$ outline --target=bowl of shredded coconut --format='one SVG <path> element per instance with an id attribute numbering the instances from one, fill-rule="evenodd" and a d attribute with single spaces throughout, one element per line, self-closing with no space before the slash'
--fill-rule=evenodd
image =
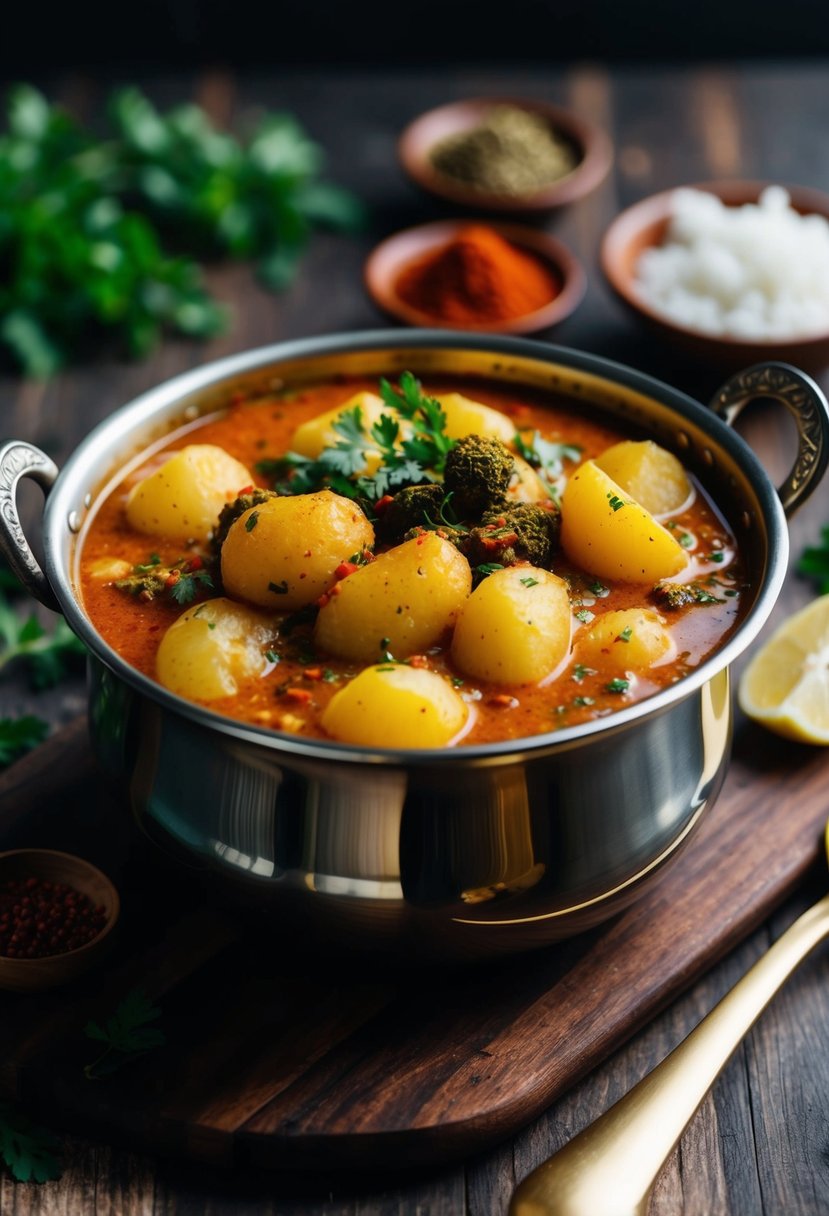
<path id="1" fill-rule="evenodd" d="M 690 353 L 735 365 L 766 357 L 787 359 L 816 370 L 829 364 L 829 197 L 815 190 L 758 182 L 717 182 L 667 191 L 650 197 L 623 211 L 607 230 L 601 248 L 601 264 L 606 277 L 621 301 L 663 335 L 684 346 Z"/>

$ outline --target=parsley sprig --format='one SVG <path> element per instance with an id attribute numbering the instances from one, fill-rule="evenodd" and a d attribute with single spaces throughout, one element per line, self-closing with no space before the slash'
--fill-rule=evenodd
<path id="1" fill-rule="evenodd" d="M 406 486 L 439 479 L 454 441 L 446 433 L 446 416 L 438 400 L 425 394 L 419 381 L 410 371 L 401 374 L 398 388 L 384 379 L 380 380 L 380 394 L 388 411 L 367 428 L 360 405 L 342 412 L 331 425 L 338 438 L 313 459 L 291 452 L 278 459 L 260 461 L 256 466 L 258 471 L 275 478 L 276 489 L 287 494 L 311 493 L 326 487 L 346 496 L 375 502 L 387 493 Z M 381 464 L 372 476 L 366 473 L 369 455 L 379 455 Z"/>

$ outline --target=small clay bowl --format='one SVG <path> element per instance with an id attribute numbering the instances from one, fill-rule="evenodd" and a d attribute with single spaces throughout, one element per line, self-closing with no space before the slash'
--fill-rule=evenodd
<path id="1" fill-rule="evenodd" d="M 672 212 L 674 191 L 670 190 L 646 198 L 620 213 L 605 232 L 600 248 L 600 264 L 608 283 L 627 310 L 659 337 L 695 360 L 707 362 L 723 369 L 735 369 L 766 360 L 780 360 L 814 372 L 829 366 L 829 329 L 800 338 L 772 338 L 751 340 L 723 335 L 712 335 L 678 324 L 645 302 L 636 288 L 636 266 L 640 255 L 646 248 L 658 246 L 665 238 Z M 738 206 L 757 201 L 762 190 L 773 183 L 762 181 L 715 181 L 695 184 L 692 188 L 713 193 L 727 205 Z M 785 185 L 792 207 L 801 214 L 818 214 L 829 219 L 829 196 L 817 190 Z"/>
<path id="2" fill-rule="evenodd" d="M 578 200 L 594 189 L 605 177 L 612 162 L 612 145 L 605 132 L 577 114 L 544 101 L 497 97 L 486 97 L 458 101 L 427 111 L 411 122 L 403 131 L 398 142 L 398 156 L 404 169 L 411 179 L 426 191 L 441 198 L 471 209 L 505 213 L 544 213 Z M 444 138 L 479 126 L 493 108 L 504 105 L 542 115 L 549 124 L 576 151 L 576 165 L 568 174 L 532 193 L 520 194 L 496 194 L 475 189 L 436 169 L 431 160 L 431 153 L 436 144 Z"/>
<path id="3" fill-rule="evenodd" d="M 108 878 L 92 864 L 77 856 L 53 850 L 28 848 L 0 853 L 0 886 L 8 880 L 32 877 L 68 885 L 90 898 L 95 906 L 104 905 L 107 920 L 99 934 L 85 945 L 64 953 L 33 959 L 18 959 L 0 955 L 0 988 L 20 992 L 33 992 L 61 985 L 81 974 L 101 959 L 111 944 L 113 930 L 119 917 L 120 903 L 117 890 Z"/>
<path id="4" fill-rule="evenodd" d="M 551 301 L 540 308 L 517 317 L 485 323 L 450 323 L 416 309 L 398 295 L 396 285 L 402 270 L 415 259 L 450 242 L 460 230 L 480 221 L 466 219 L 439 221 L 402 230 L 381 242 L 370 255 L 364 267 L 364 279 L 368 292 L 382 310 L 411 326 L 511 334 L 530 334 L 549 328 L 570 315 L 582 300 L 586 289 L 586 278 L 580 263 L 564 245 L 543 231 L 517 224 L 493 223 L 487 224 L 516 247 L 530 252 L 547 264 L 559 282 L 559 292 Z"/>

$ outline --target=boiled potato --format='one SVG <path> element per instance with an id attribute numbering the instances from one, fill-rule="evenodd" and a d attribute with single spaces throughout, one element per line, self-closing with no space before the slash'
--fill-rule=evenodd
<path id="1" fill-rule="evenodd" d="M 599 617 L 579 643 L 579 656 L 600 670 L 609 670 L 615 673 L 630 670 L 644 670 L 671 657 L 675 649 L 671 636 L 659 614 L 649 609 L 634 608 L 608 612 Z"/>
<path id="2" fill-rule="evenodd" d="M 603 578 L 624 580 L 635 583 L 651 583 L 678 574 L 687 564 L 687 554 L 671 534 L 592 461 L 588 459 L 569 477 L 562 499 L 561 543 L 567 557 L 588 572 Z"/>
<path id="3" fill-rule="evenodd" d="M 553 672 L 569 650 L 572 617 L 567 586 L 562 579 L 540 568 L 520 565 L 493 572 L 477 587 L 461 610 L 454 632 L 451 651 L 453 661 L 461 671 L 474 678 L 505 685 L 537 683 Z"/>
<path id="4" fill-rule="evenodd" d="M 384 664 L 365 669 L 333 697 L 322 715 L 322 726 L 333 737 L 344 742 L 384 748 L 441 747 L 451 742 L 467 723 L 469 707 L 445 679 L 431 671 L 398 664 Z"/>
<path id="5" fill-rule="evenodd" d="M 360 661 L 374 661 L 388 650 L 397 660 L 422 651 L 437 642 L 445 630 L 452 625 L 471 588 L 471 571 L 467 561 L 450 542 L 432 533 L 427 533 L 387 551 L 370 564 L 356 570 L 337 585 L 336 592 L 320 610 L 315 629 L 315 639 L 318 646 L 329 653 Z"/>
<path id="6" fill-rule="evenodd" d="M 126 511 L 130 525 L 138 531 L 146 534 L 184 541 L 190 539 L 207 542 L 224 504 L 236 497 L 240 489 L 252 483 L 253 479 L 248 469 L 219 446 L 207 444 L 188 445 L 171 457 L 158 469 L 133 487 L 127 500 Z"/>
<path id="7" fill-rule="evenodd" d="M 668 515 L 678 512 L 690 503 L 694 494 L 694 489 L 680 461 L 672 453 L 650 440 L 642 441 L 623 441 L 605 450 L 595 461 L 596 465 L 610 477 L 643 507 L 655 516 Z"/>
<path id="8" fill-rule="evenodd" d="M 230 596 L 281 612 L 293 611 L 315 601 L 336 582 L 336 568 L 355 553 L 374 544 L 373 527 L 358 506 L 347 498 L 325 490 L 315 493 L 273 498 L 246 511 L 230 528 L 221 550 L 221 570 L 223 585 Z"/>
<path id="9" fill-rule="evenodd" d="M 291 450 L 310 458 L 317 458 L 325 448 L 335 446 L 342 437 L 333 429 L 333 423 L 345 412 L 357 407 L 361 408 L 363 425 L 368 437 L 372 425 L 378 421 L 383 414 L 392 414 L 378 395 L 361 390 L 342 404 L 301 424 L 295 431 L 290 444 Z M 373 476 L 381 462 L 380 453 L 368 451 L 366 455 L 366 473 Z"/>
<path id="10" fill-rule="evenodd" d="M 507 492 L 507 499 L 518 502 L 550 502 L 550 493 L 547 485 L 529 463 L 521 457 L 513 453 L 514 465 L 514 471 Z"/>
<path id="11" fill-rule="evenodd" d="M 506 415 L 486 405 L 454 392 L 437 397 L 446 416 L 446 434 L 453 439 L 459 439 L 473 434 L 498 438 L 507 445 L 512 444 L 516 431 L 515 423 Z"/>
<path id="12" fill-rule="evenodd" d="M 235 694 L 241 682 L 264 673 L 269 664 L 262 649 L 277 636 L 273 618 L 224 598 L 216 598 L 187 609 L 167 630 L 162 639 L 156 656 L 156 674 L 160 683 L 178 695 L 200 701 L 209 701 Z"/>

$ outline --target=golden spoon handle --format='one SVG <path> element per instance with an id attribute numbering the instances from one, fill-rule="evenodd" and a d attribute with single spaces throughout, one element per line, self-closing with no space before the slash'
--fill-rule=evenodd
<path id="1" fill-rule="evenodd" d="M 746 1033 L 793 970 L 829 932 L 829 896 L 825 897 L 801 916 L 671 1054 L 607 1112 L 536 1169 L 519 1185 L 510 1203 L 509 1216 L 645 1216 L 652 1187 L 663 1166 L 711 1086 Z"/>

